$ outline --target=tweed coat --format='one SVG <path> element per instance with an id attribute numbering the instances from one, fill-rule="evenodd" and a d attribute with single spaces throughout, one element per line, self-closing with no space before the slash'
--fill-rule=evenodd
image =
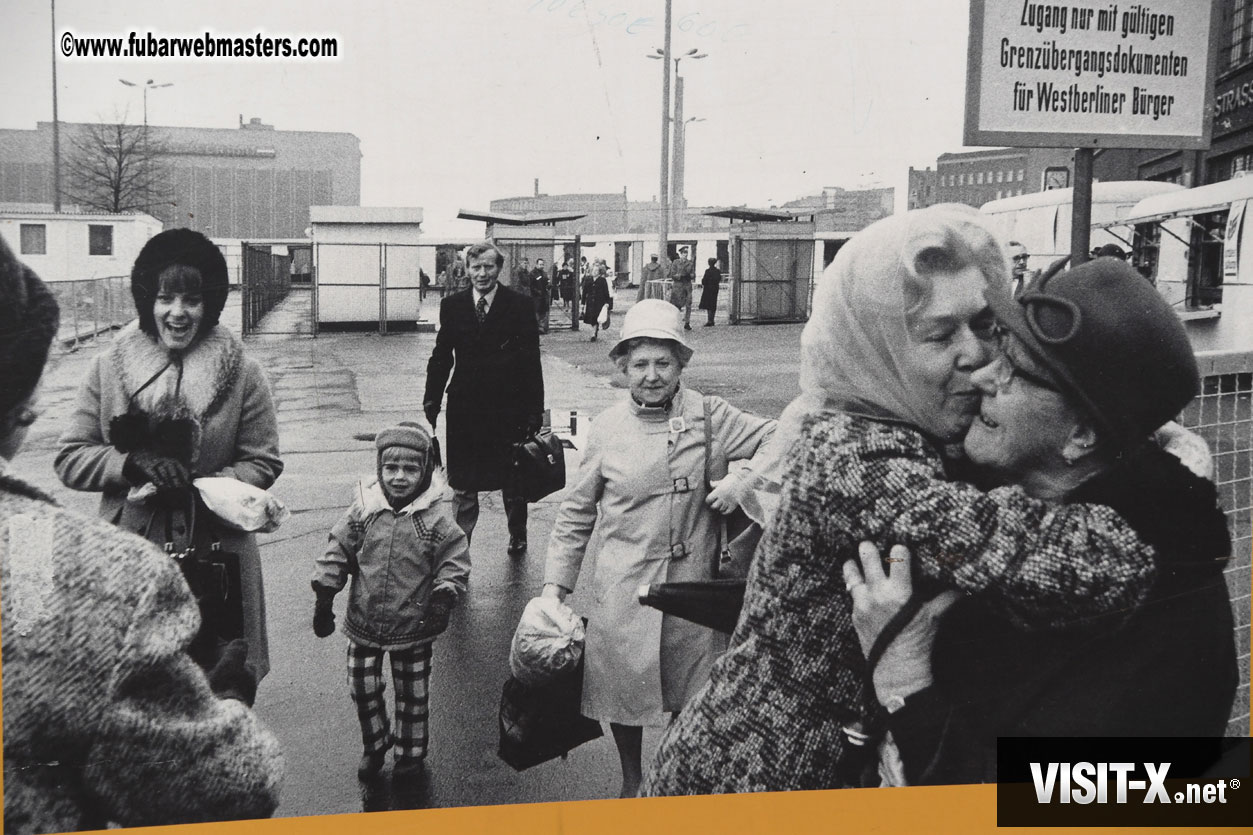
<path id="1" fill-rule="evenodd" d="M 438 413 L 447 385 L 446 464 L 450 485 L 456 490 L 489 491 L 511 486 L 512 446 L 524 438 L 529 424 L 543 413 L 544 391 L 537 320 L 532 299 L 498 284 L 495 297 L 481 326 L 477 319 L 473 289 L 455 293 L 441 300 L 440 326 L 428 365 L 423 404 L 427 417 Z"/>
<path id="2" fill-rule="evenodd" d="M 193 475 L 230 477 L 267 490 L 284 469 L 279 455 L 277 419 L 268 384 L 259 364 L 245 355 L 239 339 L 219 325 L 198 340 L 184 358 L 181 385 L 171 368 L 137 398 L 137 405 L 153 416 L 192 416 L 199 428 Z M 122 471 L 127 456 L 112 446 L 109 423 L 114 416 L 126 414 L 131 396 L 168 361 L 168 353 L 132 323 L 119 332 L 113 345 L 94 359 L 79 390 L 70 422 L 61 439 L 55 467 L 62 482 L 71 489 L 102 492 L 100 515 L 107 520 L 160 544 L 165 541 L 165 521 L 169 512 L 149 502 L 126 501 L 130 485 Z M 240 554 L 243 585 L 244 629 L 249 646 L 248 661 L 260 680 L 270 669 L 261 563 L 255 536 L 216 526 L 223 549 Z M 183 512 L 169 516 L 176 543 L 185 542 L 189 533 Z"/>
<path id="3" fill-rule="evenodd" d="M 712 579 L 716 552 L 717 514 L 705 506 L 705 430 L 711 430 L 711 473 L 725 472 L 726 461 L 751 459 L 767 450 L 776 422 L 739 411 L 721 398 L 710 396 L 710 428 L 704 423 L 704 399 L 698 391 L 681 387 L 670 411 L 639 406 L 629 396 L 593 420 L 583 463 L 554 523 L 548 547 L 545 581 L 574 590 L 588 550 L 596 556 L 588 585 L 591 601 L 583 613 L 588 617 L 582 712 L 595 719 L 633 725 L 662 725 L 668 713 L 679 711 L 707 679 L 712 662 L 725 647 L 727 635 L 638 604 L 636 588 L 649 583 Z"/>
<path id="4" fill-rule="evenodd" d="M 852 605 L 842 577 L 842 563 L 855 558 L 859 541 L 873 540 L 885 554 L 892 543 L 910 546 L 922 591 L 928 582 L 982 595 L 990 608 L 1021 629 L 1061 628 L 1074 619 L 1126 609 L 1142 600 L 1154 577 L 1154 552 L 1114 510 L 1094 504 L 1051 505 L 1030 498 L 1018 487 L 1004 487 L 985 493 L 968 485 L 946 481 L 943 461 L 934 447 L 911 426 L 828 412 L 808 419 L 791 455 L 779 509 L 757 552 L 750 571 L 743 611 L 729 648 L 713 668 L 710 681 L 665 732 L 643 790 L 653 795 L 838 788 L 848 759 L 842 725 L 863 715 L 874 702 L 866 687 L 865 663 L 851 620 Z"/>
<path id="5" fill-rule="evenodd" d="M 49 498 L 11 476 L 0 476 L 0 555 L 3 610 L 4 830 L 10 834 L 99 829 L 112 822 L 131 827 L 270 816 L 276 807 L 283 768 L 277 741 L 241 701 L 215 698 L 200 668 L 184 653 L 200 622 L 197 607 L 177 566 L 153 545 L 106 522 L 61 509 Z"/>
<path id="6" fill-rule="evenodd" d="M 1145 600 L 1131 612 L 1083 620 L 1062 631 L 1031 632 L 1013 628 L 975 596 L 961 599 L 941 620 L 933 652 L 934 685 L 912 696 L 887 719 L 909 783 L 953 784 L 996 780 L 996 736 L 1223 736 L 1238 681 L 1233 617 L 1223 570 L 1230 553 L 1230 535 L 1212 483 L 1193 474 L 1169 453 L 1150 446 L 1082 485 L 1073 499 L 1110 506 L 1119 512 L 1155 550 L 1159 577 Z"/>

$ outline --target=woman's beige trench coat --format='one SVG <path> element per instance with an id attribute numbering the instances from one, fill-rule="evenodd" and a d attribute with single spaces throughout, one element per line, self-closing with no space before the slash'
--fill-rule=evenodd
<path id="1" fill-rule="evenodd" d="M 548 551 L 545 581 L 574 590 L 587 551 L 596 555 L 588 591 L 572 602 L 588 620 L 582 713 L 597 720 L 632 725 L 664 725 L 667 713 L 678 711 L 708 678 L 710 666 L 726 646 L 728 636 L 639 604 L 636 590 L 642 584 L 712 579 L 717 546 L 718 514 L 706 507 L 704 397 L 697 391 L 681 387 L 669 412 L 637 405 L 629 396 L 594 419 L 583 463 L 553 527 Z M 762 453 L 774 432 L 776 422 L 739 411 L 720 398 L 711 396 L 712 470 L 716 479 L 728 461 L 749 459 Z"/>

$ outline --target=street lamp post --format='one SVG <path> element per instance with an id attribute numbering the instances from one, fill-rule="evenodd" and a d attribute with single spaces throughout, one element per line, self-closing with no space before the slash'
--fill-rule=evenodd
<path id="1" fill-rule="evenodd" d="M 683 79 L 679 74 L 680 62 L 685 58 L 702 59 L 708 56 L 694 47 L 679 56 L 670 55 L 669 28 L 669 2 L 667 2 L 667 15 L 666 44 L 665 49 L 658 48 L 646 58 L 665 61 L 665 71 L 663 75 L 663 120 L 661 198 L 663 211 L 661 244 L 662 254 L 668 258 L 668 237 L 671 215 L 672 193 L 681 197 L 681 186 L 675 185 L 668 175 L 669 153 L 667 147 L 672 124 L 674 136 L 674 155 L 677 162 L 681 136 Z M 671 59 L 674 64 L 675 88 L 675 117 L 670 117 L 670 88 L 669 65 Z M 676 171 L 681 168 L 681 164 L 676 163 Z"/>
<path id="2" fill-rule="evenodd" d="M 129 87 L 141 87 L 143 91 L 143 121 L 145 136 L 146 139 L 148 128 L 147 105 L 147 94 L 150 89 L 156 89 L 173 86 L 173 82 L 169 83 L 155 84 L 153 79 L 149 79 L 142 85 L 123 79 L 118 78 L 119 82 Z"/>

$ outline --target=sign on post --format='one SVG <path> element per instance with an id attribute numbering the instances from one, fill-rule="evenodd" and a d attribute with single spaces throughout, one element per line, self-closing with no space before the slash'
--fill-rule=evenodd
<path id="1" fill-rule="evenodd" d="M 1147 0 L 1135 3 L 1088 0 L 1054 3 L 1031 0 L 971 0 L 971 16 L 964 143 L 971 146 L 1163 148 L 1200 149 L 1209 147 L 1213 112 L 1213 87 L 1220 17 L 1219 0 Z"/>

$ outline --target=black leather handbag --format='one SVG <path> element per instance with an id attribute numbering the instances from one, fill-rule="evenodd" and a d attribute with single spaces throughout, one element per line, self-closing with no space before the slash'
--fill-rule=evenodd
<path id="1" fill-rule="evenodd" d="M 559 438 L 549 431 L 541 431 L 532 434 L 514 447 L 513 465 L 515 490 L 528 502 L 535 502 L 565 487 L 566 480 L 564 450 Z"/>
<path id="2" fill-rule="evenodd" d="M 201 617 L 201 626 L 189 649 L 189 653 L 205 670 L 217 663 L 221 648 L 232 640 L 244 637 L 244 618 L 241 564 L 239 554 L 224 549 L 215 529 L 213 514 L 202 504 L 198 496 L 192 496 L 188 527 L 192 534 L 186 548 L 177 551 L 169 530 L 171 511 L 167 511 L 166 551 L 178 565 L 198 605 Z"/>

